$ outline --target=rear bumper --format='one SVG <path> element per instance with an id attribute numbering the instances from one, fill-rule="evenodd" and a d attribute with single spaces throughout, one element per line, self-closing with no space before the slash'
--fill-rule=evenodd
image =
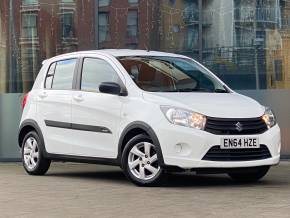
<path id="1" fill-rule="evenodd" d="M 212 134 L 207 132 L 170 124 L 163 122 L 157 125 L 154 129 L 158 137 L 163 154 L 164 164 L 170 166 L 174 166 L 183 169 L 213 168 L 223 168 L 227 169 L 232 168 L 242 168 L 262 166 L 269 166 L 276 165 L 280 162 L 281 139 L 279 126 L 277 125 L 262 134 L 256 135 L 247 135 L 242 137 L 258 137 L 260 144 L 266 145 L 272 157 L 266 159 L 243 161 L 215 161 L 203 160 L 203 158 L 210 149 L 214 146 L 220 145 L 221 139 L 226 136 Z M 229 137 L 236 137 L 232 135 Z"/>

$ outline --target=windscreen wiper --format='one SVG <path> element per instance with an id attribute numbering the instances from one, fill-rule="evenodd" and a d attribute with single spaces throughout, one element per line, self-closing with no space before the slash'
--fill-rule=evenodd
<path id="1" fill-rule="evenodd" d="M 177 92 L 212 92 L 212 90 L 201 88 L 182 88 L 184 89 L 180 89 L 174 90 Z"/>
<path id="2" fill-rule="evenodd" d="M 229 93 L 229 91 L 224 89 L 215 89 L 214 92 L 217 93 Z"/>

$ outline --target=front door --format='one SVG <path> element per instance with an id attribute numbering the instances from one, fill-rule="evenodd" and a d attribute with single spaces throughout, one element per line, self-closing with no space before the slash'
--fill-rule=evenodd
<path id="1" fill-rule="evenodd" d="M 74 155 L 81 156 L 108 158 L 114 158 L 117 156 L 118 144 L 118 133 L 121 116 L 122 102 L 125 97 L 110 94 L 100 93 L 99 90 L 99 85 L 103 82 L 111 82 L 122 83 L 116 68 L 106 60 L 99 58 L 90 58 L 88 57 L 83 59 L 83 63 L 80 82 L 80 90 L 75 92 L 72 97 L 72 135 L 71 137 L 73 145 L 72 151 Z"/>

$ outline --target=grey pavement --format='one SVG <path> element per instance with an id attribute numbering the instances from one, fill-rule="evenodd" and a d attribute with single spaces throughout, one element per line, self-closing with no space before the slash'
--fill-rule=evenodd
<path id="1" fill-rule="evenodd" d="M 0 163 L 0 217 L 148 217 L 190 217 L 194 218 L 203 217 L 230 217 L 238 218 L 269 217 L 273 218 L 290 217 L 290 162 L 282 162 L 279 166 L 272 168 L 270 172 L 262 181 L 252 184 L 238 184 L 233 182 L 225 175 L 171 175 L 164 187 L 146 188 L 137 187 L 128 182 L 118 167 L 96 165 L 61 163 L 54 163 L 46 176 L 28 176 L 24 171 L 20 163 Z"/>

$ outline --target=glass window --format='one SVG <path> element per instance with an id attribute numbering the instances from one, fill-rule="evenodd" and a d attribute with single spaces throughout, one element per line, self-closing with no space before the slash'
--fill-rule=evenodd
<path id="1" fill-rule="evenodd" d="M 237 27 L 236 30 L 236 46 L 239 47 L 245 47 L 254 45 L 255 39 L 255 34 L 254 29 L 250 27 L 246 28 Z"/>
<path id="2" fill-rule="evenodd" d="M 98 3 L 99 3 L 99 7 L 104 7 L 109 6 L 111 1 L 109 0 L 99 0 Z"/>
<path id="3" fill-rule="evenodd" d="M 282 60 L 276 60 L 274 61 L 275 73 L 276 77 L 276 81 L 283 81 L 283 77 L 282 66 Z"/>
<path id="4" fill-rule="evenodd" d="M 30 91 L 34 81 L 38 74 L 43 60 L 65 53 L 73 51 L 92 50 L 100 48 L 108 49 L 112 48 L 119 49 L 146 49 L 180 54 L 194 58 L 203 64 L 233 89 L 255 96 L 259 99 L 267 93 L 271 95 L 275 92 L 290 92 L 290 0 L 139 0 L 137 5 L 137 0 L 12 0 L 0 0 L 0 93 L 26 93 Z M 150 80 L 155 83 L 159 81 L 163 90 L 169 87 L 173 80 L 151 69 L 147 79 L 140 75 L 141 85 L 146 86 Z M 133 77 L 139 79 L 139 65 L 135 64 L 131 70 Z M 271 99 L 261 103 L 276 105 Z M 51 87 L 52 77 L 47 79 L 47 86 Z"/>
<path id="5" fill-rule="evenodd" d="M 74 0 L 61 0 L 61 2 L 66 3 L 74 3 Z"/>
<path id="6" fill-rule="evenodd" d="M 82 90 L 95 91 L 99 91 L 99 85 L 103 82 L 114 82 L 118 83 L 120 81 L 118 76 L 117 74 L 110 64 L 103 60 L 99 59 L 89 58 L 85 58 L 83 65 L 82 75 L 81 88 Z"/>
<path id="7" fill-rule="evenodd" d="M 190 24 L 199 20 L 199 13 L 197 1 L 189 0 L 185 0 L 184 2 L 183 19 L 185 23 Z"/>
<path id="8" fill-rule="evenodd" d="M 29 5 L 38 4 L 38 0 L 22 0 L 22 4 L 25 5 Z"/>
<path id="9" fill-rule="evenodd" d="M 0 4 L 0 84 L 2 92 L 25 92 L 29 91 L 39 71 L 42 60 L 67 52 L 100 48 L 111 48 L 148 49 L 182 54 L 196 59 L 206 66 L 234 89 L 238 90 L 257 89 L 290 89 L 290 1 L 280 0 L 234 0 L 230 1 L 210 0 L 165 0 L 159 1 L 139 0 L 88 0 L 84 1 L 68 0 L 43 1 L 35 0 L 16 0 L 17 4 L 9 4 L 12 0 L 2 0 Z M 275 61 L 281 59 L 281 64 Z M 81 1 L 85 4 L 77 4 Z"/>
<path id="10" fill-rule="evenodd" d="M 109 40 L 109 13 L 107 12 L 101 12 L 103 13 L 99 13 L 99 42 L 103 42 Z"/>
<path id="11" fill-rule="evenodd" d="M 198 29 L 193 26 L 189 27 L 184 31 L 186 31 L 185 35 L 184 44 L 184 49 L 187 50 L 197 49 L 198 47 Z"/>
<path id="12" fill-rule="evenodd" d="M 168 0 L 168 4 L 171 6 L 174 6 L 176 4 L 176 0 Z"/>
<path id="13" fill-rule="evenodd" d="M 67 90 L 68 90 L 72 89 L 72 85 L 73 79 L 76 63 L 77 60 L 75 59 L 68 59 L 70 60 L 66 60 L 60 61 L 56 63 L 55 72 L 53 78 L 52 89 Z"/>
<path id="14" fill-rule="evenodd" d="M 62 30 L 62 37 L 65 38 L 71 38 L 75 37 L 74 19 L 74 13 L 72 12 L 66 12 L 64 13 L 63 13 L 61 18 Z"/>
<path id="15" fill-rule="evenodd" d="M 128 2 L 130 5 L 134 5 L 138 4 L 139 0 L 128 0 Z"/>
<path id="16" fill-rule="evenodd" d="M 130 10 L 129 12 L 128 10 L 127 21 L 127 33 L 128 37 L 137 37 L 138 27 L 138 11 L 134 10 Z"/>
<path id="17" fill-rule="evenodd" d="M 21 36 L 25 38 L 31 38 L 36 37 L 38 36 L 37 29 L 37 14 L 29 14 L 24 13 L 23 15 L 22 13 L 22 29 Z"/>
<path id="18" fill-rule="evenodd" d="M 204 68 L 201 67 L 191 60 L 182 58 L 168 57 L 157 57 L 144 56 L 142 57 L 125 57 L 119 58 L 119 60 L 131 77 L 140 88 L 146 91 L 157 92 L 217 92 L 226 93 L 229 91 L 217 79 Z"/>

